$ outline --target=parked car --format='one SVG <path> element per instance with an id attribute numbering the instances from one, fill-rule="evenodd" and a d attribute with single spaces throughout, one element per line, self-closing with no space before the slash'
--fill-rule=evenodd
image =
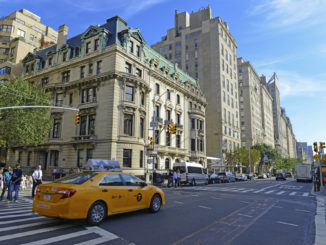
<path id="1" fill-rule="evenodd" d="M 258 179 L 266 179 L 267 177 L 268 176 L 264 173 L 259 175 L 258 174 Z"/>
<path id="2" fill-rule="evenodd" d="M 286 180 L 286 178 L 284 174 L 283 173 L 279 173 L 277 174 L 276 175 L 276 180 Z"/>
<path id="3" fill-rule="evenodd" d="M 226 183 L 235 182 L 236 180 L 234 175 L 230 172 L 220 172 L 218 175 L 221 177 L 222 181 L 222 183 Z"/>
<path id="4" fill-rule="evenodd" d="M 220 176 L 214 173 L 210 175 L 209 178 L 209 183 L 212 184 L 218 183 L 222 183 L 222 180 Z"/>
<path id="5" fill-rule="evenodd" d="M 239 181 L 246 181 L 247 180 L 247 176 L 245 174 L 241 174 L 237 176 L 236 175 L 236 180 Z"/>
<path id="6" fill-rule="evenodd" d="M 177 162 L 173 164 L 173 170 L 177 171 L 178 170 L 180 171 L 181 179 L 181 184 L 190 184 L 194 186 L 198 184 L 203 184 L 207 185 L 209 179 L 207 173 L 206 175 L 206 171 L 201 164 L 193 162 Z"/>
<path id="7" fill-rule="evenodd" d="M 291 178 L 292 177 L 292 173 L 291 172 L 287 172 L 285 175 L 286 178 L 289 178 L 287 177 Z"/>
<path id="8" fill-rule="evenodd" d="M 251 174 L 247 174 L 247 179 L 250 180 L 254 179 L 254 175 L 250 173 Z"/>

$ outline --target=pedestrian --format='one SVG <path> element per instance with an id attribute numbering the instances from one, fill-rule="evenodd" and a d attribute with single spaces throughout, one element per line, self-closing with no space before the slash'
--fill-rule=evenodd
<path id="1" fill-rule="evenodd" d="M 0 199 L 0 201 L 2 200 L 5 192 L 7 189 L 7 198 L 9 201 L 9 191 L 11 179 L 11 168 L 9 165 L 8 169 L 4 169 L 2 176 L 3 174 L 3 181 L 4 187 L 3 187 Z"/>
<path id="2" fill-rule="evenodd" d="M 180 186 L 181 176 L 180 171 L 178 168 L 177 173 L 177 184 L 179 188 Z"/>
<path id="3" fill-rule="evenodd" d="M 60 178 L 64 176 L 64 172 L 63 167 L 62 169 L 61 166 L 59 170 Z"/>
<path id="4" fill-rule="evenodd" d="M 55 167 L 52 171 L 52 180 L 53 182 L 56 178 L 57 169 Z"/>
<path id="5" fill-rule="evenodd" d="M 4 184 L 2 183 L 4 182 L 3 179 L 3 170 L 4 169 L 0 168 L 0 189 L 3 189 Z"/>
<path id="6" fill-rule="evenodd" d="M 173 187 L 173 170 L 168 170 L 167 174 L 168 178 L 168 182 L 167 186 L 169 189 L 172 185 Z"/>
<path id="7" fill-rule="evenodd" d="M 35 192 L 35 188 L 40 184 L 42 184 L 42 174 L 41 165 L 38 165 L 36 169 L 34 171 L 32 175 L 33 181 L 32 194 L 32 198 L 34 198 Z"/>
<path id="8" fill-rule="evenodd" d="M 176 170 L 174 170 L 173 174 L 173 178 L 175 189 L 177 186 L 177 174 Z"/>
<path id="9" fill-rule="evenodd" d="M 12 192 L 15 191 L 15 193 L 14 202 L 18 202 L 19 196 L 19 192 L 20 186 L 22 179 L 23 172 L 22 171 L 20 163 L 19 162 L 16 164 L 16 168 L 13 171 L 11 182 L 9 190 L 9 199 L 8 203 L 11 203 L 12 201 Z"/>
<path id="10" fill-rule="evenodd" d="M 73 174 L 74 172 L 73 168 L 71 168 L 70 167 L 69 174 Z"/>
<path id="11" fill-rule="evenodd" d="M 318 181 L 319 177 L 318 179 L 318 173 L 315 173 L 312 178 L 313 178 L 314 190 L 315 193 L 318 189 L 319 192 L 318 187 Z"/>

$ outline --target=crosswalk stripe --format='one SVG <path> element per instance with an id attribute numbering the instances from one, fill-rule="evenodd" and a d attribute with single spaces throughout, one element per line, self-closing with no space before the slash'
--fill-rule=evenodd
<path id="1" fill-rule="evenodd" d="M 307 192 L 302 195 L 303 196 L 308 196 L 310 194 Z"/>
<path id="2" fill-rule="evenodd" d="M 292 192 L 288 195 L 292 196 L 296 194 L 296 192 Z"/>
<path id="3" fill-rule="evenodd" d="M 285 191 L 281 191 L 277 193 L 276 194 L 276 195 L 280 195 L 284 193 L 285 193 Z"/>
<path id="4" fill-rule="evenodd" d="M 12 230 L 16 230 L 17 229 L 29 227 L 41 225 L 51 223 L 53 223 L 53 220 L 46 220 L 48 221 L 39 222 L 31 223 L 20 225 L 11 226 L 11 227 L 0 228 L 0 232 Z"/>
<path id="5" fill-rule="evenodd" d="M 27 213 L 25 212 L 30 211 L 33 209 L 23 210 L 19 210 L 21 211 L 12 210 L 13 209 L 3 212 L 0 212 L 0 216 L 7 214 L 8 214 L 8 211 L 11 213 L 15 212 L 13 213 L 17 214 L 22 213 Z"/>
<path id="6" fill-rule="evenodd" d="M 36 216 L 38 217 L 26 218 L 17 220 L 1 221 L 0 220 L 0 225 L 6 224 L 17 223 L 21 223 L 19 222 L 25 223 L 27 221 L 35 220 L 39 219 L 43 219 L 47 217 L 41 216 Z"/>
<path id="7" fill-rule="evenodd" d="M 30 210 L 31 212 L 32 208 L 30 207 L 31 208 L 23 207 L 21 208 L 13 208 L 1 209 L 1 212 L 0 213 L 4 213 L 8 211 L 18 211 L 22 210 L 29 211 Z"/>
<path id="8" fill-rule="evenodd" d="M 12 215 L 8 215 L 2 216 L 1 215 L 0 220 L 8 218 L 14 218 L 19 217 L 17 218 L 24 216 L 30 216 L 37 215 L 31 212 L 30 213 L 24 214 Z"/>
<path id="9" fill-rule="evenodd" d="M 119 237 L 114 234 L 107 231 L 98 227 L 87 227 L 88 230 L 92 230 L 93 232 L 98 234 L 102 236 L 102 237 L 91 240 L 84 242 L 76 244 L 77 245 L 88 245 L 90 244 L 95 245 L 103 243 L 107 241 L 108 241 L 119 238 Z"/>
<path id="10" fill-rule="evenodd" d="M 258 193 L 264 191 L 264 189 L 260 189 L 262 190 L 255 191 L 252 193 Z"/>
<path id="11" fill-rule="evenodd" d="M 2 236 L 0 237 L 0 241 L 3 241 L 17 238 L 27 236 L 43 233 L 52 231 L 60 229 L 63 229 L 68 227 L 75 226 L 75 224 L 69 224 L 65 225 L 61 225 L 47 228 L 38 229 L 25 232 L 10 234 L 11 235 Z"/>
<path id="12" fill-rule="evenodd" d="M 275 191 L 276 190 L 273 190 L 265 192 L 265 194 L 269 194 Z"/>

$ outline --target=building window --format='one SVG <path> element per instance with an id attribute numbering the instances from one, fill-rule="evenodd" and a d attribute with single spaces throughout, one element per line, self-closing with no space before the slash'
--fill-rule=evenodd
<path id="1" fill-rule="evenodd" d="M 132 164 L 132 149 L 123 149 L 123 167 L 127 167 L 131 168 Z"/>
<path id="2" fill-rule="evenodd" d="M 14 30 L 14 26 L 8 25 L 0 25 L 0 31 L 7 32 L 13 32 Z"/>
<path id="3" fill-rule="evenodd" d="M 170 110 L 166 110 L 166 119 L 167 121 L 171 121 L 171 111 Z"/>
<path id="4" fill-rule="evenodd" d="M 47 85 L 48 83 L 48 77 L 44 77 L 43 79 L 42 77 L 41 86 L 43 87 Z"/>
<path id="5" fill-rule="evenodd" d="M 142 76 L 142 71 L 140 69 L 136 68 L 136 75 L 141 78 Z"/>
<path id="6" fill-rule="evenodd" d="M 25 37 L 25 31 L 24 31 L 20 29 L 17 30 L 17 35 L 23 37 Z"/>
<path id="7" fill-rule="evenodd" d="M 55 119 L 54 118 L 53 123 L 52 138 L 60 138 L 61 128 L 61 120 Z"/>
<path id="8" fill-rule="evenodd" d="M 156 84 L 156 94 L 159 95 L 160 93 L 160 85 L 156 83 L 155 86 Z"/>
<path id="9" fill-rule="evenodd" d="M 69 82 L 70 78 L 70 71 L 64 71 L 66 72 L 62 72 L 62 83 L 67 82 Z"/>
<path id="10" fill-rule="evenodd" d="M 155 106 L 155 111 L 154 111 L 156 119 L 157 118 L 161 117 L 160 116 L 160 106 Z"/>
<path id="11" fill-rule="evenodd" d="M 28 151 L 27 158 L 27 166 L 30 166 L 31 158 L 31 156 L 32 152 L 30 151 Z"/>
<path id="12" fill-rule="evenodd" d="M 87 116 L 81 116 L 80 121 L 80 126 L 79 135 L 87 135 Z"/>
<path id="13" fill-rule="evenodd" d="M 188 50 L 188 45 L 185 45 L 185 50 Z"/>
<path id="14" fill-rule="evenodd" d="M 81 79 L 84 78 L 85 73 L 84 75 L 85 66 L 81 66 L 80 69 L 80 77 Z"/>
<path id="15" fill-rule="evenodd" d="M 89 115 L 88 118 L 88 135 L 94 135 L 95 133 L 95 115 Z"/>
<path id="16" fill-rule="evenodd" d="M 180 104 L 180 95 L 178 93 L 177 98 L 177 104 Z"/>
<path id="17" fill-rule="evenodd" d="M 170 168 L 170 160 L 171 159 L 167 158 L 165 160 L 165 170 L 171 169 Z"/>
<path id="18" fill-rule="evenodd" d="M 79 55 L 79 50 L 80 52 L 79 47 L 76 47 L 75 50 L 75 57 L 78 57 Z"/>
<path id="19" fill-rule="evenodd" d="M 57 106 L 61 106 L 63 102 L 63 94 L 61 93 L 56 93 L 55 98 L 55 105 Z"/>
<path id="20" fill-rule="evenodd" d="M 86 162 L 90 159 L 94 158 L 93 157 L 93 150 L 91 149 L 87 149 L 86 152 Z"/>
<path id="21" fill-rule="evenodd" d="M 31 67 L 31 72 L 35 71 L 34 70 L 34 63 L 32 63 L 30 67 Z"/>
<path id="22" fill-rule="evenodd" d="M 126 62 L 125 65 L 125 72 L 127 73 L 131 73 L 132 71 L 132 65 L 130 63 Z"/>
<path id="23" fill-rule="evenodd" d="M 136 53 L 137 57 L 140 57 L 140 46 L 138 45 L 136 45 Z"/>
<path id="24" fill-rule="evenodd" d="M 172 50 L 172 44 L 169 44 L 169 50 Z"/>
<path id="25" fill-rule="evenodd" d="M 185 40 L 188 40 L 189 36 L 187 33 L 185 36 Z"/>
<path id="26" fill-rule="evenodd" d="M 51 66 L 52 64 L 52 57 L 50 58 L 48 58 L 48 66 Z"/>
<path id="27" fill-rule="evenodd" d="M 198 38 L 198 32 L 194 32 L 194 38 Z"/>
<path id="28" fill-rule="evenodd" d="M 173 59 L 172 58 L 172 53 L 169 53 L 169 60 Z"/>
<path id="29" fill-rule="evenodd" d="M 189 58 L 189 56 L 186 52 L 185 59 L 188 60 Z"/>
<path id="30" fill-rule="evenodd" d="M 180 57 L 181 55 L 181 51 L 176 51 L 175 53 L 175 57 Z"/>
<path id="31" fill-rule="evenodd" d="M 167 100 L 170 100 L 171 98 L 171 92 L 168 88 L 167 93 Z"/>
<path id="32" fill-rule="evenodd" d="M 227 78 L 227 90 L 229 93 L 229 80 Z"/>
<path id="33" fill-rule="evenodd" d="M 143 168 L 144 164 L 144 155 L 143 151 L 140 151 L 140 158 L 138 159 L 140 159 L 139 163 L 139 167 L 142 168 Z"/>
<path id="34" fill-rule="evenodd" d="M 175 47 L 180 47 L 181 46 L 181 42 L 179 41 L 175 43 Z"/>
<path id="35" fill-rule="evenodd" d="M 176 135 L 176 147 L 179 148 L 181 147 L 181 136 L 180 135 Z"/>
<path id="36" fill-rule="evenodd" d="M 196 58 L 198 58 L 198 51 L 195 51 L 194 56 Z"/>
<path id="37" fill-rule="evenodd" d="M 124 134 L 130 136 L 134 135 L 133 134 L 133 115 L 129 114 L 124 114 Z"/>
<path id="38" fill-rule="evenodd" d="M 97 75 L 101 73 L 101 65 L 102 61 L 97 61 L 96 65 L 97 63 L 96 68 L 96 73 Z"/>
<path id="39" fill-rule="evenodd" d="M 141 99 L 141 105 L 145 105 L 145 93 L 143 92 L 140 93 Z"/>
<path id="40" fill-rule="evenodd" d="M 73 93 L 70 93 L 69 96 L 69 106 L 72 106 L 73 102 Z"/>
<path id="41" fill-rule="evenodd" d="M 159 130 L 155 130 L 155 144 L 157 144 L 158 146 L 160 139 L 160 131 Z"/>
<path id="42" fill-rule="evenodd" d="M 133 53 L 134 49 L 134 45 L 133 41 L 130 41 L 129 44 L 129 52 L 132 53 Z"/>
<path id="43" fill-rule="evenodd" d="M 189 65 L 187 63 L 186 65 L 186 71 L 190 70 L 189 69 Z"/>
<path id="44" fill-rule="evenodd" d="M 181 118 L 180 114 L 177 114 L 177 121 L 176 119 L 177 123 L 178 124 L 180 125 L 181 123 Z"/>
<path id="45" fill-rule="evenodd" d="M 166 146 L 171 146 L 171 134 L 170 133 L 166 133 Z"/>
<path id="46" fill-rule="evenodd" d="M 99 44 L 99 39 L 96 39 L 94 42 L 94 51 L 98 50 Z"/>
<path id="47" fill-rule="evenodd" d="M 87 42 L 86 45 L 86 54 L 88 54 L 90 50 L 90 48 L 91 42 Z"/>
<path id="48" fill-rule="evenodd" d="M 191 139 L 191 151 L 196 151 L 196 140 L 195 139 Z"/>
<path id="49" fill-rule="evenodd" d="M 195 62 L 194 65 L 197 70 L 198 67 L 198 62 Z"/>
<path id="50" fill-rule="evenodd" d="M 125 89 L 125 100 L 130 101 L 134 101 L 134 87 L 130 86 L 126 86 Z"/>
<path id="51" fill-rule="evenodd" d="M 60 151 L 55 150 L 51 150 L 50 153 L 50 165 L 53 166 L 58 166 L 59 152 Z"/>
<path id="52" fill-rule="evenodd" d="M 225 93 L 223 90 L 223 102 L 226 102 Z"/>
<path id="53" fill-rule="evenodd" d="M 164 52 L 167 52 L 168 48 L 168 46 L 166 44 L 164 47 Z"/>
<path id="54" fill-rule="evenodd" d="M 77 155 L 77 166 L 78 168 L 82 167 L 81 161 L 83 158 L 82 159 L 82 154 L 83 150 L 79 149 L 78 148 Z"/>
<path id="55" fill-rule="evenodd" d="M 191 128 L 191 129 L 195 129 L 195 119 L 191 119 L 190 121 L 191 125 L 190 124 Z"/>
<path id="56" fill-rule="evenodd" d="M 196 47 L 194 48 L 198 48 L 198 43 L 196 41 L 194 46 Z"/>
<path id="57" fill-rule="evenodd" d="M 13 47 L 12 49 L 11 47 L 10 54 L 12 56 L 14 56 L 15 52 L 15 47 Z"/>
<path id="58" fill-rule="evenodd" d="M 86 88 L 82 90 L 81 95 L 81 103 L 95 102 L 96 100 L 96 87 L 92 87 L 94 88 Z"/>
<path id="59" fill-rule="evenodd" d="M 93 64 L 90 63 L 88 66 L 88 74 L 90 74 L 90 76 L 93 72 Z"/>
<path id="60" fill-rule="evenodd" d="M 64 52 L 62 55 L 62 61 L 65 62 L 67 57 L 67 52 Z"/>

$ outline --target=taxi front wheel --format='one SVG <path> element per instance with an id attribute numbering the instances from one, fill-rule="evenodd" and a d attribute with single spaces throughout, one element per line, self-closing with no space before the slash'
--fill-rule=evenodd
<path id="1" fill-rule="evenodd" d="M 106 206 L 103 202 L 97 201 L 91 206 L 88 212 L 87 221 L 90 225 L 98 225 L 102 222 L 103 222 L 107 215 L 107 210 Z"/>
<path id="2" fill-rule="evenodd" d="M 151 211 L 149 212 L 155 213 L 159 211 L 161 207 L 162 203 L 161 197 L 157 194 L 155 194 L 152 198 L 149 210 Z"/>

